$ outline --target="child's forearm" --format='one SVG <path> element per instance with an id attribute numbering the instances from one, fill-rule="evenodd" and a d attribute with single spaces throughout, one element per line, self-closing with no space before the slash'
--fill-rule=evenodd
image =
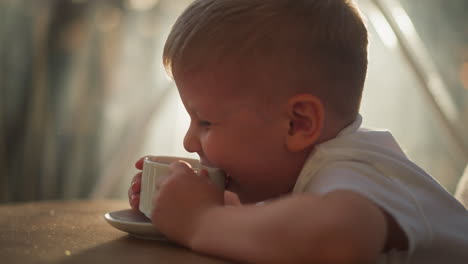
<path id="1" fill-rule="evenodd" d="M 200 222 L 199 228 L 190 245 L 194 250 L 210 254 L 253 263 L 353 263 L 357 262 L 362 263 L 375 259 L 383 247 L 385 239 L 385 221 L 380 217 L 379 213 L 360 205 L 359 200 L 353 202 L 353 198 L 342 197 L 349 201 L 344 204 L 334 198 L 326 199 L 307 194 L 293 196 L 264 205 L 258 206 L 221 207 L 210 210 Z"/>

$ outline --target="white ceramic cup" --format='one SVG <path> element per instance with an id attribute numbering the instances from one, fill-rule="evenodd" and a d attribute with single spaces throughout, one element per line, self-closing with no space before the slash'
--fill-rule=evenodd
<path id="1" fill-rule="evenodd" d="M 151 212 L 153 208 L 153 197 L 158 191 L 156 184 L 157 180 L 162 177 L 166 177 L 170 173 L 169 164 L 175 161 L 181 160 L 189 163 L 197 175 L 203 169 L 207 170 L 210 178 L 217 186 L 224 190 L 225 180 L 225 174 L 221 169 L 202 166 L 198 160 L 186 158 L 169 156 L 158 156 L 151 159 L 145 157 L 143 165 L 140 194 L 139 209 L 143 214 L 149 218 L 151 218 Z"/>

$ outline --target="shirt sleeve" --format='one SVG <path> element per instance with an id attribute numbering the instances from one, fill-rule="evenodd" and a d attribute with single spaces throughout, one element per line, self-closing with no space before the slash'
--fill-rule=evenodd
<path id="1" fill-rule="evenodd" d="M 346 190 L 355 192 L 367 198 L 393 217 L 405 233 L 408 239 L 409 249 L 409 257 L 414 251 L 415 247 L 427 242 L 429 234 L 427 224 L 416 201 L 407 187 L 390 177 L 386 176 L 370 165 L 356 161 L 337 161 L 322 167 L 314 176 L 306 187 L 306 191 L 322 195 L 337 190 Z"/>

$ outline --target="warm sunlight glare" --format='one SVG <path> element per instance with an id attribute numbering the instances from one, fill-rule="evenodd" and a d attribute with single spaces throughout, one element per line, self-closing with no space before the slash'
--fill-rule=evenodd
<path id="1" fill-rule="evenodd" d="M 386 46 L 392 49 L 396 48 L 396 47 L 398 43 L 397 38 L 389 24 L 383 15 L 377 10 L 373 6 L 369 8 L 368 15 L 369 20 L 371 21 L 375 28 L 375 29 L 379 36 Z"/>
<path id="2" fill-rule="evenodd" d="M 128 5 L 132 8 L 139 11 L 143 11 L 151 9 L 159 3 L 159 0 L 128 0 Z"/>

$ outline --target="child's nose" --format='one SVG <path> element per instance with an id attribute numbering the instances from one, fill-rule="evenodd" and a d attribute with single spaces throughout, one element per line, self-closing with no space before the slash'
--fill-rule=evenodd
<path id="1" fill-rule="evenodd" d="M 199 138 L 196 131 L 195 130 L 192 125 L 191 125 L 185 135 L 183 145 L 184 143 L 184 148 L 189 152 L 200 152 L 201 148 L 201 144 L 200 143 Z"/>

